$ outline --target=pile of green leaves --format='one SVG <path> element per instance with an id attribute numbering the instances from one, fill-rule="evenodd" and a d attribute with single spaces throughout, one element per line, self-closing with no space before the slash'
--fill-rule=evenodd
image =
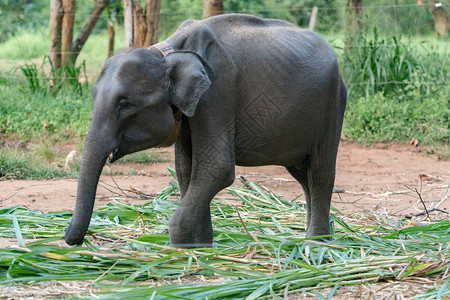
<path id="1" fill-rule="evenodd" d="M 335 211 L 332 220 L 336 232 L 327 238 L 329 243 L 318 244 L 305 238 L 305 205 L 297 199 L 289 201 L 252 182 L 245 182 L 244 188 L 233 187 L 212 202 L 211 211 L 215 231 L 213 248 L 195 249 L 182 249 L 169 247 L 168 219 L 178 204 L 178 184 L 170 180 L 170 186 L 165 189 L 152 201 L 143 205 L 137 205 L 115 202 L 95 210 L 84 246 L 72 247 L 56 246 L 53 242 L 61 239 L 71 216 L 68 212 L 44 213 L 19 207 L 5 208 L 0 211 L 0 228 L 2 237 L 17 238 L 19 246 L 0 250 L 0 284 L 57 280 L 94 280 L 99 290 L 79 297 L 93 298 L 162 299 L 172 298 L 183 299 L 279 298 L 300 292 L 306 292 L 319 297 L 331 297 L 340 286 L 427 276 L 441 277 L 449 272 L 450 246 L 450 224 L 448 220 L 430 222 L 424 225 L 402 228 L 402 220 L 390 225 L 372 224 L 349 225 L 339 216 L 341 212 Z M 426 292 L 422 298 L 450 295 L 449 279 L 438 280 L 435 288 Z M 324 296 L 320 291 L 328 286 L 332 290 Z M 152 284 L 144 280 L 157 281 Z"/>

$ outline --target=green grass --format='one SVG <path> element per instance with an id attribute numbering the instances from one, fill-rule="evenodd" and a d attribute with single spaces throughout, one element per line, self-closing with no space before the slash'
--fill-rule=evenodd
<path id="1" fill-rule="evenodd" d="M 450 139 L 450 92 L 448 78 L 450 71 L 450 56 L 448 52 L 448 46 L 440 39 L 428 37 L 411 37 L 407 39 L 393 36 L 379 36 L 376 26 L 372 31 L 367 30 L 360 36 L 355 38 L 354 46 L 350 50 L 343 50 L 343 44 L 339 44 L 339 38 L 331 43 L 338 44 L 337 52 L 340 59 L 340 67 L 348 89 L 349 95 L 345 117 L 343 131 L 346 136 L 364 144 L 368 144 L 376 142 L 390 142 L 394 141 L 404 143 L 414 138 L 418 139 L 422 144 L 430 146 L 440 158 L 448 159 L 448 147 Z"/>
<path id="2" fill-rule="evenodd" d="M 364 144 L 395 141 L 403 143 L 414 137 L 434 151 L 439 157 L 448 159 L 450 95 L 447 79 L 450 73 L 450 57 L 447 44 L 444 40 L 431 35 L 425 36 L 396 37 L 387 35 L 380 35 L 372 28 L 355 40 L 356 45 L 350 55 L 343 50 L 343 33 L 325 36 L 336 48 L 342 73 L 349 90 L 349 97 L 344 126 L 344 132 L 346 136 Z M 24 30 L 18 32 L 4 43 L 0 44 L 0 58 L 17 61 L 16 67 L 22 66 L 26 73 L 29 72 L 28 81 L 23 78 L 23 72 L 19 69 L 14 73 L 9 66 L 7 70 L 1 65 L 0 82 L 0 134 L 7 133 L 1 139 L 20 139 L 24 141 L 47 140 L 57 143 L 81 144 L 88 131 L 92 107 L 92 100 L 89 92 L 90 86 L 84 88 L 81 96 L 72 89 L 63 86 L 59 92 L 50 92 L 49 83 L 32 81 L 34 72 L 41 77 L 49 76 L 49 65 L 41 61 L 48 50 L 48 29 L 42 29 L 33 34 Z M 94 82 L 106 58 L 107 34 L 94 34 L 89 39 L 80 55 L 78 68 L 84 60 L 86 64 L 86 74 L 91 84 Z M 152 162 L 159 159 L 139 154 L 130 160 Z M 122 29 L 118 26 L 117 31 L 116 49 L 123 46 Z"/>
<path id="3" fill-rule="evenodd" d="M 70 171 L 64 171 L 65 157 L 55 151 L 43 142 L 34 146 L 32 150 L 17 150 L 7 147 L 0 148 L 0 178 L 11 179 L 50 179 L 60 177 L 77 177 L 80 164 L 80 159 L 75 160 L 74 168 Z M 118 161 L 119 164 L 133 163 L 144 164 L 150 164 L 169 161 L 154 149 L 151 149 L 128 155 Z M 104 171 L 104 175 L 124 175 L 135 176 L 141 174 L 136 169 L 131 168 L 126 172 L 120 171 L 118 172 Z"/>
<path id="4" fill-rule="evenodd" d="M 2 59 L 13 60 L 26 60 L 43 57 L 44 55 L 48 54 L 49 44 L 50 39 L 49 36 L 49 28 L 41 28 L 36 30 L 21 29 L 12 36 L 0 46 L 0 56 Z"/>
<path id="5" fill-rule="evenodd" d="M 131 154 L 125 156 L 118 161 L 118 163 L 130 163 L 128 162 L 143 164 L 147 163 L 150 164 L 161 162 L 166 162 L 169 160 L 163 157 L 162 157 L 160 153 L 155 150 L 157 149 L 148 149 L 150 150 L 145 150 L 141 151 Z"/>
<path id="6" fill-rule="evenodd" d="M 35 151 L 39 156 L 39 157 L 43 158 L 48 161 L 52 161 L 56 156 L 52 148 L 47 145 L 43 144 L 40 144 L 36 149 L 36 151 Z"/>
<path id="7" fill-rule="evenodd" d="M 355 38 L 354 43 L 350 48 L 342 53 L 341 64 L 342 73 L 352 99 L 356 99 L 363 96 L 368 98 L 380 92 L 384 95 L 401 94 L 406 94 L 406 88 L 413 87 L 423 94 L 431 92 L 432 88 L 438 87 L 444 89 L 448 84 L 447 79 L 450 72 L 450 56 L 447 52 L 442 53 L 442 47 L 433 48 L 425 43 L 410 43 L 402 41 L 402 37 L 390 36 L 383 37 L 379 35 L 376 26 L 372 32 L 368 30 Z"/>
<path id="8" fill-rule="evenodd" d="M 54 142 L 65 142 L 78 137 L 84 137 L 87 133 L 89 126 L 92 107 L 92 100 L 90 95 L 81 95 L 74 92 L 70 89 L 64 89 L 55 95 L 49 94 L 45 91 L 39 92 L 40 91 L 31 92 L 25 83 L 20 80 L 16 82 L 9 80 L 0 78 L 1 83 L 0 88 L 0 133 L 14 134 L 23 140 L 41 139 L 44 137 L 50 139 Z"/>
<path id="9" fill-rule="evenodd" d="M 50 179 L 58 177 L 76 177 L 78 173 L 79 164 L 75 164 L 73 171 L 64 171 L 62 162 L 60 167 L 56 161 L 54 161 L 55 155 L 50 149 L 43 146 L 41 146 L 35 151 L 14 150 L 6 147 L 0 148 L 0 178 L 11 179 L 25 179 L 29 180 L 34 179 Z"/>
<path id="10" fill-rule="evenodd" d="M 351 220 L 335 209 L 332 216 L 333 234 L 327 238 L 330 242 L 322 245 L 309 242 L 305 236 L 306 212 L 303 201 L 282 199 L 255 183 L 247 182 L 246 186 L 229 188 L 210 204 L 214 229 L 214 248 L 192 249 L 173 248 L 169 246 L 168 219 L 177 206 L 178 184 L 170 179 L 170 185 L 153 200 L 143 205 L 127 204 L 116 201 L 95 210 L 84 246 L 72 247 L 54 245 L 53 242 L 61 239 L 72 215 L 68 212 L 42 213 L 17 206 L 0 210 L 0 231 L 2 237 L 15 238 L 20 246 L 0 250 L 0 284 L 27 283 L 56 280 L 95 280 L 96 291 L 81 293 L 78 297 L 107 299 L 116 298 L 139 299 L 147 298 L 158 299 L 176 298 L 189 299 L 261 299 L 282 298 L 285 293 L 292 295 L 301 292 L 323 297 L 331 297 L 336 289 L 343 286 L 435 276 L 431 278 L 435 280 L 448 270 L 448 261 L 450 257 L 450 223 L 446 220 L 427 222 L 421 225 L 409 227 L 407 220 L 391 223 L 368 215 Z M 442 298 L 450 294 L 448 280 L 438 280 L 434 288 L 426 292 L 421 298 L 441 296 Z M 325 294 L 321 290 L 327 287 L 335 288 Z M 206 281 L 198 281 L 201 275 Z"/>
<path id="11" fill-rule="evenodd" d="M 46 27 L 38 29 L 34 32 L 29 30 L 20 30 L 12 36 L 5 42 L 0 44 L 0 59 L 8 61 L 14 60 L 18 62 L 16 67 L 25 63 L 36 62 L 40 62 L 45 55 L 48 55 L 48 49 L 50 41 L 49 36 L 49 29 Z M 77 60 L 77 66 L 85 62 L 87 67 L 87 72 L 89 80 L 95 80 L 99 73 L 107 57 L 108 34 L 92 34 L 85 44 Z M 125 47 L 123 28 L 119 27 L 116 29 L 115 50 Z M 4 72 L 11 71 L 0 64 L 0 71 Z"/>

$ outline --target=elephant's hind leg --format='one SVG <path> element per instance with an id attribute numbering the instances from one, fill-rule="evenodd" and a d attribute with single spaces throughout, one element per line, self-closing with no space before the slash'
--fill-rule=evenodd
<path id="1" fill-rule="evenodd" d="M 309 210 L 310 216 L 310 220 L 307 231 L 307 237 L 317 236 L 330 234 L 330 230 L 329 217 L 331 200 L 335 177 L 335 159 L 330 158 L 331 154 L 319 154 L 312 158 L 307 172 L 308 184 L 310 191 L 310 206 Z"/>
<path id="2" fill-rule="evenodd" d="M 331 199 L 335 176 L 335 161 L 329 157 L 329 154 L 325 155 L 316 154 L 315 156 L 311 157 L 310 161 L 301 168 L 297 167 L 287 167 L 287 169 L 292 176 L 301 184 L 305 193 L 307 213 L 307 237 L 317 236 L 330 234 L 329 216 Z"/>
<path id="3" fill-rule="evenodd" d="M 311 214 L 310 209 L 311 205 L 310 200 L 311 200 L 307 174 L 307 166 L 304 166 L 300 168 L 293 166 L 289 166 L 291 167 L 286 167 L 287 171 L 299 182 L 303 189 L 306 202 L 307 218 L 307 228 L 309 227 L 310 221 L 310 216 Z"/>

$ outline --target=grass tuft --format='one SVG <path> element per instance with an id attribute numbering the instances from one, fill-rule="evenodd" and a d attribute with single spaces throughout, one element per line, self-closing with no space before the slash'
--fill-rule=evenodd
<path id="1" fill-rule="evenodd" d="M 53 64 L 49 56 L 45 55 L 41 65 L 39 66 L 34 63 L 28 63 L 16 68 L 14 72 L 20 70 L 25 78 L 31 92 L 45 94 L 43 95 L 51 94 L 55 95 L 63 89 L 67 89 L 71 92 L 76 92 L 83 96 L 83 91 L 88 87 L 87 83 L 80 83 L 80 77 L 86 78 L 86 69 L 85 60 L 80 66 L 71 65 L 71 64 L 57 68 Z M 50 69 L 47 73 L 46 69 Z"/>
<path id="2" fill-rule="evenodd" d="M 402 42 L 400 36 L 380 37 L 376 26 L 371 34 L 366 27 L 365 31 L 356 37 L 353 45 L 345 51 L 341 60 L 344 79 L 348 86 L 349 94 L 355 97 L 369 97 L 379 93 L 386 95 L 398 95 L 404 93 L 412 87 L 422 94 L 430 93 L 430 89 L 436 86 L 445 89 L 449 72 L 448 64 L 450 56 L 445 53 L 441 53 L 436 49 L 426 46 L 425 42 L 415 45 Z"/>
<path id="3" fill-rule="evenodd" d="M 79 165 L 76 165 L 73 171 L 64 171 L 61 167 L 51 164 L 50 165 L 48 160 L 54 157 L 54 155 L 49 148 L 44 148 L 40 149 L 36 152 L 28 151 L 18 151 L 5 147 L 0 149 L 0 178 L 11 179 L 51 179 L 59 177 L 77 177 Z M 39 153 L 44 156 L 44 158 L 38 154 Z"/>

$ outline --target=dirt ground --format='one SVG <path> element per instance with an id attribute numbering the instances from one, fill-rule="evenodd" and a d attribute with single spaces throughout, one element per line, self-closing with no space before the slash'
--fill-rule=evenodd
<path id="1" fill-rule="evenodd" d="M 335 187 L 346 191 L 344 193 L 333 193 L 332 206 L 345 211 L 370 211 L 399 216 L 406 214 L 414 214 L 425 210 L 419 198 L 418 192 L 429 210 L 439 204 L 439 209 L 448 210 L 450 206 L 448 187 L 450 183 L 450 162 L 423 155 L 416 147 L 380 144 L 369 148 L 353 143 L 342 143 L 338 155 Z M 32 209 L 38 209 L 46 212 L 53 211 L 72 210 L 75 204 L 77 179 L 56 179 L 52 180 L 35 180 L 31 181 L 13 180 L 0 181 L 0 207 L 24 205 Z M 115 197 L 118 190 L 116 184 L 123 189 L 135 188 L 148 193 L 158 193 L 169 184 L 168 167 L 174 167 L 172 147 L 159 150 L 170 162 L 152 164 L 113 164 L 106 167 L 114 172 L 121 171 L 125 174 L 134 169 L 140 175 L 132 176 L 116 176 L 102 175 L 97 194 L 96 206 L 101 206 Z M 263 167 L 236 167 L 236 177 L 243 176 L 249 180 L 257 182 L 288 199 L 292 199 L 303 192 L 300 186 L 288 173 L 284 168 L 276 166 L 265 166 Z M 237 178 L 234 185 L 243 185 Z M 147 200 L 133 200 L 138 202 Z"/>
<path id="2" fill-rule="evenodd" d="M 425 211 L 420 196 L 428 209 L 436 207 L 446 211 L 450 209 L 449 191 L 450 177 L 450 161 L 442 161 L 424 155 L 419 148 L 412 146 L 389 145 L 381 144 L 367 148 L 357 144 L 342 143 L 338 155 L 335 187 L 346 191 L 333 194 L 332 205 L 346 213 L 368 211 L 384 216 L 402 217 L 406 214 L 414 214 Z M 77 183 L 77 179 L 56 179 L 32 181 L 12 180 L 0 181 L 0 207 L 9 207 L 23 204 L 31 209 L 38 209 L 46 212 L 51 211 L 72 210 L 75 204 Z M 156 194 L 169 184 L 168 167 L 174 167 L 172 148 L 159 150 L 162 155 L 169 158 L 169 162 L 153 164 L 115 164 L 105 167 L 114 172 L 121 171 L 125 174 L 132 170 L 140 175 L 132 176 L 114 176 L 102 175 L 95 206 L 100 207 L 115 198 L 120 190 L 133 188 L 152 194 Z M 358 285 L 340 288 L 335 295 L 335 299 L 401 299 L 422 293 L 433 286 L 434 280 L 423 278 L 416 278 L 414 282 L 407 281 L 369 285 Z M 0 299 L 38 299 L 57 298 L 69 294 L 77 294 L 83 291 L 95 290 L 93 281 L 85 282 L 45 282 L 34 285 L 14 285 L 0 286 Z M 300 186 L 283 168 L 275 166 L 236 168 L 236 177 L 243 176 L 248 180 L 257 182 L 288 199 L 292 199 L 303 192 Z M 299 299 L 310 299 L 315 297 L 297 294 L 292 298 Z M 132 200 L 137 203 L 143 203 L 148 200 Z M 237 178 L 234 185 L 243 185 Z M 449 217 L 441 212 L 440 216 Z"/>

